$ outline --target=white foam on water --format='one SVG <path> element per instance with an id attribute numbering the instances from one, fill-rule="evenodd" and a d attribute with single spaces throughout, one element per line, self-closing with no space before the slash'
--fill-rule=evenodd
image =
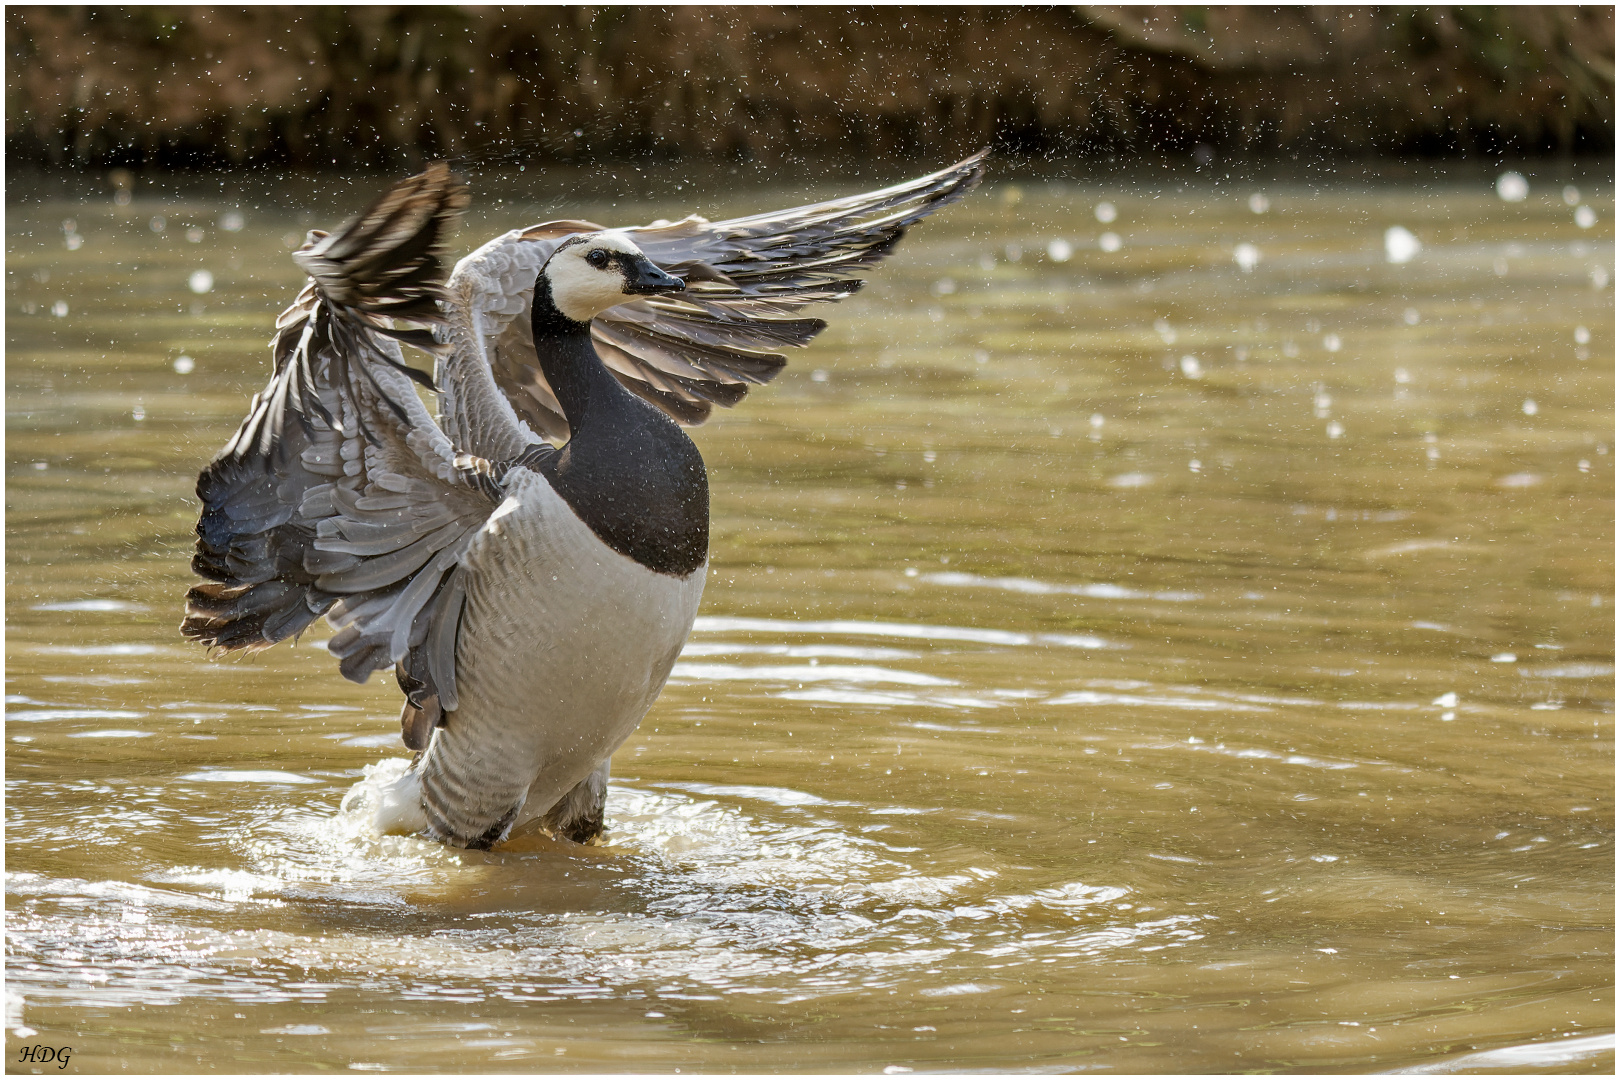
<path id="1" fill-rule="evenodd" d="M 1110 583 L 1057 583 L 1019 577 L 988 577 L 962 572 L 936 572 L 922 575 L 920 580 L 928 583 L 947 586 L 992 588 L 1034 595 L 1075 595 L 1101 599 L 1151 599 L 1174 602 L 1192 601 L 1203 598 L 1201 593 L 1182 591 L 1145 592 Z"/>
<path id="2" fill-rule="evenodd" d="M 711 643 L 688 642 L 681 652 L 681 657 L 699 657 L 737 655 L 776 655 L 794 658 L 831 658 L 861 660 L 885 660 L 918 658 L 924 654 L 915 651 L 878 647 L 823 645 L 800 646 L 744 644 L 719 642 Z"/>
<path id="3" fill-rule="evenodd" d="M 1616 1036 L 1612 1033 L 1529 1043 L 1466 1054 L 1438 1061 L 1389 1070 L 1396 1074 L 1435 1074 L 1532 1070 L 1543 1071 L 1585 1062 L 1616 1050 Z"/>
<path id="4" fill-rule="evenodd" d="M 998 645 L 1027 645 L 1037 643 L 1040 635 L 1013 631 L 917 624 L 872 622 L 852 620 L 803 621 L 777 619 L 700 616 L 695 622 L 694 633 L 765 632 L 800 634 L 845 634 L 855 636 L 874 636 L 939 641 L 960 641 Z"/>
<path id="5" fill-rule="evenodd" d="M 294 773 L 277 770 L 202 769 L 177 777 L 182 781 L 218 783 L 273 784 L 306 785 L 319 783 L 317 780 Z"/>
<path id="6" fill-rule="evenodd" d="M 30 610 L 53 612 L 107 612 L 142 611 L 147 609 L 142 605 L 120 600 L 104 598 L 57 602 L 33 605 Z"/>
<path id="7" fill-rule="evenodd" d="M 852 665 L 794 665 L 754 666 L 711 663 L 677 663 L 670 674 L 671 681 L 713 682 L 718 681 L 883 683 L 920 686 L 957 686 L 954 680 L 919 673 L 879 667 Z"/>
<path id="8" fill-rule="evenodd" d="M 1107 693 L 1089 690 L 1075 691 L 1050 699 L 1046 704 L 1055 705 L 1117 706 L 1142 706 L 1207 711 L 1252 712 L 1271 712 L 1268 708 L 1259 705 L 1220 700 L 1162 695 L 1151 696 Z"/>

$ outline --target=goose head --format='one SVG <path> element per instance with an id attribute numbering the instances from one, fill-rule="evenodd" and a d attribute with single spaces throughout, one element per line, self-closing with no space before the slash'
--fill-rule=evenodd
<path id="1" fill-rule="evenodd" d="M 552 303 L 560 314 L 570 321 L 584 324 L 601 312 L 638 296 L 665 294 L 684 290 L 685 281 L 660 269 L 623 233 L 605 231 L 569 237 L 557 248 L 541 270 L 536 288 L 537 296 L 541 295 L 541 285 L 547 287 Z"/>

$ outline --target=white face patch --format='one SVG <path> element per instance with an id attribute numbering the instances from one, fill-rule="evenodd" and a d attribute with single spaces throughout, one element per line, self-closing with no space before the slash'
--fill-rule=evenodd
<path id="1" fill-rule="evenodd" d="M 557 251 L 548 262 L 544 272 L 550 284 L 554 304 L 564 316 L 576 322 L 586 322 L 602 311 L 625 302 L 630 295 L 626 290 L 627 283 L 620 261 L 621 256 L 641 257 L 640 249 L 623 234 L 604 232 L 593 235 L 582 243 L 574 244 Z M 605 251 L 610 256 L 603 267 L 592 266 L 589 260 L 592 251 Z"/>

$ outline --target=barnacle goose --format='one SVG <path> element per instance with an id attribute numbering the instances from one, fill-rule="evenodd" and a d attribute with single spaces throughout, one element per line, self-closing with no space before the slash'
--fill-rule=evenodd
<path id="1" fill-rule="evenodd" d="M 442 162 L 397 185 L 332 236 L 315 230 L 293 256 L 310 280 L 277 322 L 273 375 L 233 438 L 200 475 L 195 572 L 206 581 L 188 590 L 183 635 L 220 651 L 259 650 L 298 634 L 323 614 L 336 631 L 328 646 L 351 681 L 392 666 L 403 694 L 402 741 L 418 754 L 378 811 L 384 830 L 422 833 L 454 846 L 487 849 L 527 822 L 582 843 L 601 832 L 609 759 L 658 696 L 695 620 L 709 558 L 706 467 L 680 425 L 702 424 L 716 404 L 730 407 L 785 366 L 777 347 L 806 345 L 826 324 L 799 309 L 849 296 L 913 223 L 969 192 L 984 175 L 985 151 L 931 176 L 851 198 L 715 223 L 699 217 L 613 231 L 586 221 L 555 221 L 498 236 L 443 273 L 444 237 L 468 201 L 464 187 Z M 433 379 L 405 363 L 402 343 L 435 355 Z M 437 391 L 437 418 L 422 405 L 412 381 Z"/>

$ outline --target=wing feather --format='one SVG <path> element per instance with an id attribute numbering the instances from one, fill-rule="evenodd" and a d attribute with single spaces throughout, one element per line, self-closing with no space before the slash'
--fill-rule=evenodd
<path id="1" fill-rule="evenodd" d="M 846 299 L 861 287 L 859 275 L 892 253 L 907 228 L 971 191 L 985 175 L 987 149 L 936 173 L 877 191 L 790 209 L 715 222 L 700 217 L 623 229 L 659 267 L 688 279 L 688 290 L 675 296 L 639 299 L 610 309 L 593 319 L 592 332 L 599 353 L 624 385 L 686 425 L 704 422 L 715 404 L 730 406 L 742 400 L 749 386 L 770 381 L 787 363 L 779 349 L 804 346 L 825 328 L 825 321 L 803 315 L 804 306 Z M 464 260 L 451 277 L 451 290 L 486 344 L 489 375 L 529 437 L 566 440 L 568 425 L 537 364 L 528 315 L 536 276 L 558 244 L 572 234 L 602 229 L 589 221 L 557 221 L 503 235 Z M 477 452 L 497 435 L 470 431 L 463 443 Z"/>
<path id="2" fill-rule="evenodd" d="M 333 236 L 315 233 L 295 257 L 311 280 L 279 319 L 273 347 L 274 373 L 235 435 L 198 479 L 202 509 L 193 568 L 206 581 L 189 590 L 182 631 L 188 638 L 225 650 L 258 650 L 300 633 L 324 614 L 337 631 L 329 645 L 346 677 L 362 682 L 374 670 L 394 665 L 426 696 L 455 702 L 455 642 L 465 596 L 459 557 L 500 500 L 484 470 L 460 456 L 420 401 L 411 382 L 429 381 L 405 363 L 401 342 L 443 352 L 444 344 L 429 332 L 443 326 L 442 237 L 465 203 L 464 189 L 441 164 L 394 187 Z"/>

